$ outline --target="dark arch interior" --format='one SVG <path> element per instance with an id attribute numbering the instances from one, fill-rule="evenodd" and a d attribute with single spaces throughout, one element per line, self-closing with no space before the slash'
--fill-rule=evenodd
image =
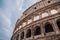
<path id="1" fill-rule="evenodd" d="M 60 19 L 57 20 L 57 25 L 60 30 Z"/>
<path id="2" fill-rule="evenodd" d="M 24 32 L 22 32 L 21 35 L 21 40 L 24 39 Z"/>
<path id="3" fill-rule="evenodd" d="M 26 36 L 27 38 L 30 37 L 31 37 L 31 30 L 29 29 L 28 28 Z"/>
<path id="4" fill-rule="evenodd" d="M 50 23 L 46 23 L 45 26 L 45 31 L 46 33 L 51 32 L 53 32 L 54 31 L 52 25 Z"/>
<path id="5" fill-rule="evenodd" d="M 37 35 L 41 34 L 41 31 L 39 26 L 36 26 L 35 28 L 34 35 Z"/>
<path id="6" fill-rule="evenodd" d="M 16 40 L 19 40 L 19 35 L 17 35 Z"/>

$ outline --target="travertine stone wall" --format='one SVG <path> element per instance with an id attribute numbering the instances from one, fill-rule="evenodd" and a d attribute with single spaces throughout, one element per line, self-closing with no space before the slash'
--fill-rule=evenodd
<path id="1" fill-rule="evenodd" d="M 18 22 L 17 20 L 15 27 L 16 26 L 13 32 L 13 34 L 11 40 L 55 40 L 60 40 L 60 30 L 58 26 L 56 21 L 59 19 L 60 19 L 60 1 L 56 0 L 49 0 L 51 1 L 47 0 L 43 0 L 43 1 L 38 2 L 33 5 L 30 7 L 25 11 L 24 11 L 22 16 L 19 20 L 18 18 Z M 52 32 L 50 32 L 46 33 L 45 30 L 46 30 L 45 27 L 45 23 L 50 23 L 54 31 Z M 35 27 L 36 27 L 39 26 L 40 27 L 40 31 L 42 33 L 38 35 L 34 35 L 35 31 Z M 26 38 L 27 30 L 30 29 L 31 31 L 31 37 Z M 57 11 L 57 13 L 53 15 L 51 14 L 51 10 L 53 10 L 53 9 Z M 44 13 L 48 13 L 48 16 L 47 17 L 43 17 L 42 19 L 42 14 Z M 22 23 L 26 22 L 26 25 L 23 27 L 20 28 L 18 27 L 22 25 Z M 39 20 L 34 21 L 34 17 L 37 17 L 35 16 L 39 16 Z M 24 36 L 23 34 L 24 38 L 22 39 L 21 37 L 23 31 L 24 32 Z M 32 22 L 28 24 L 28 20 L 29 20 L 32 19 Z M 19 36 L 18 37 L 18 35 L 19 35 Z"/>

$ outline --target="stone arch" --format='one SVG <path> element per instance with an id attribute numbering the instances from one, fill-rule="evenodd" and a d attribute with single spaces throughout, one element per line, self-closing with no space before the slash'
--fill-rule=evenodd
<path id="1" fill-rule="evenodd" d="M 53 28 L 52 24 L 48 22 L 46 22 L 44 28 L 45 26 L 45 32 L 48 33 L 49 32 L 53 32 L 54 31 Z"/>
<path id="2" fill-rule="evenodd" d="M 55 9 L 52 9 L 51 12 L 51 14 L 55 14 L 59 12 Z"/>
<path id="3" fill-rule="evenodd" d="M 16 40 L 19 40 L 19 33 L 16 37 Z"/>
<path id="4" fill-rule="evenodd" d="M 38 35 L 42 33 L 41 32 L 40 26 L 36 26 L 34 29 L 34 35 Z"/>
<path id="5" fill-rule="evenodd" d="M 26 33 L 26 38 L 31 37 L 31 29 L 28 29 Z"/>
<path id="6" fill-rule="evenodd" d="M 57 19 L 56 23 L 57 23 L 58 28 L 60 29 L 60 19 Z"/>
<path id="7" fill-rule="evenodd" d="M 21 35 L 21 40 L 24 39 L 24 32 L 22 32 Z"/>

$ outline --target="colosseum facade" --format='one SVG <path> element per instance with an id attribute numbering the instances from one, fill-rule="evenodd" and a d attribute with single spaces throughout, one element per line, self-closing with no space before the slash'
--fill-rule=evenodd
<path id="1" fill-rule="evenodd" d="M 33 5 L 23 12 L 23 14 L 20 19 L 17 20 L 14 31 L 13 32 L 13 36 L 12 34 L 11 40 L 60 40 L 60 0 L 42 0 L 38 2 Z"/>

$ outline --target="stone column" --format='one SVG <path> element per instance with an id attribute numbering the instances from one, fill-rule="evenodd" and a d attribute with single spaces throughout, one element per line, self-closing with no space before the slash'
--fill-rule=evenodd
<path id="1" fill-rule="evenodd" d="M 41 34 L 44 38 L 44 27 L 43 23 L 39 24 L 41 25 Z"/>
<path id="2" fill-rule="evenodd" d="M 51 21 L 53 22 L 54 28 L 54 29 L 57 35 L 59 33 L 58 28 L 56 24 L 56 21 L 55 20 Z"/>
<path id="3" fill-rule="evenodd" d="M 39 19 L 43 18 L 42 17 L 41 13 L 39 13 Z"/>
<path id="4" fill-rule="evenodd" d="M 19 40 L 20 40 L 20 31 L 19 33 Z"/>
<path id="5" fill-rule="evenodd" d="M 32 23 L 34 20 L 34 16 L 32 16 Z"/>
<path id="6" fill-rule="evenodd" d="M 48 15 L 51 16 L 51 9 L 48 10 Z"/>
<path id="7" fill-rule="evenodd" d="M 58 13 L 60 13 L 60 8 L 57 9 Z"/>
<path id="8" fill-rule="evenodd" d="M 32 25 L 31 27 L 31 36 L 33 39 L 34 40 L 34 30 Z"/>
<path id="9" fill-rule="evenodd" d="M 24 40 L 26 40 L 26 28 L 24 31 Z"/>

